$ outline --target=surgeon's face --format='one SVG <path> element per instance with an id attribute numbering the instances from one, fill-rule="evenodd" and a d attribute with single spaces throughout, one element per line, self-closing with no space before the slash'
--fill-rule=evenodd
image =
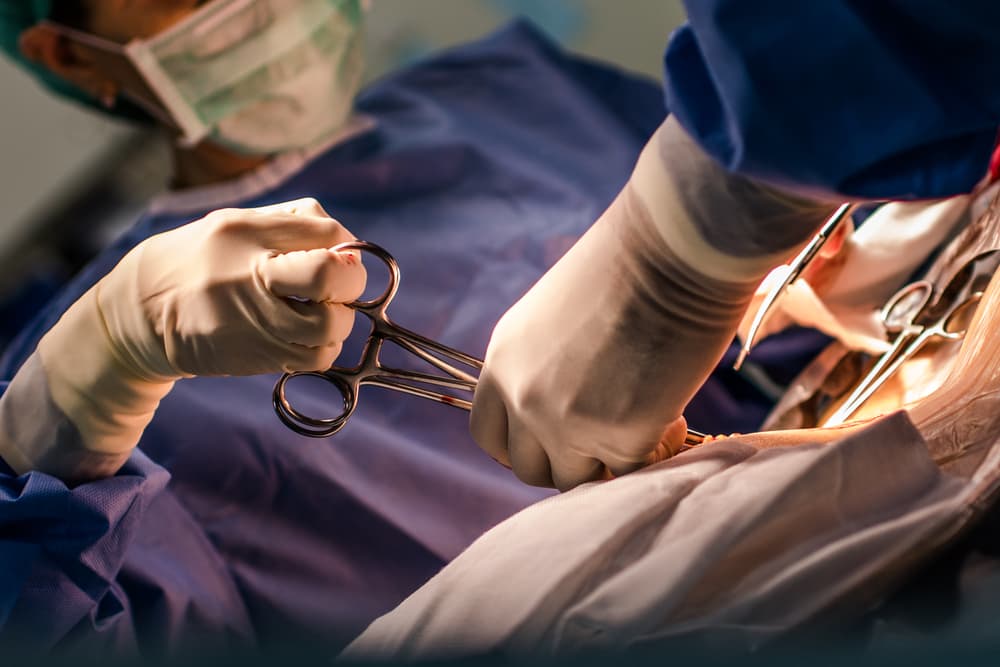
<path id="1" fill-rule="evenodd" d="M 77 0 L 82 2 L 87 10 L 86 24 L 78 27 L 99 36 L 121 43 L 126 43 L 132 39 L 151 37 L 183 19 L 210 0 Z"/>
<path id="2" fill-rule="evenodd" d="M 150 38 L 180 21 L 212 0 L 56 0 L 51 20 L 123 45 L 136 38 Z M 21 35 L 21 50 L 27 58 L 46 67 L 54 73 L 100 100 L 108 100 L 107 105 L 111 106 L 121 87 L 117 74 L 66 38 L 53 31 L 43 23 L 29 29 Z"/>

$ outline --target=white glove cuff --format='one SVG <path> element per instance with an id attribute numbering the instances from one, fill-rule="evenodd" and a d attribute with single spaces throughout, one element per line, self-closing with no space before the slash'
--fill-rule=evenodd
<path id="1" fill-rule="evenodd" d="M 729 173 L 710 159 L 687 135 L 673 117 L 668 117 L 641 152 L 629 184 L 645 207 L 664 242 L 679 259 L 696 272 L 719 281 L 738 282 L 760 277 L 793 254 L 798 246 L 807 240 L 833 208 L 835 204 L 802 199 Z"/>
<path id="2" fill-rule="evenodd" d="M 15 473 L 23 474 L 33 470 L 41 471 L 68 481 L 81 481 L 113 475 L 128 458 L 129 452 L 102 452 L 86 449 L 78 429 L 52 400 L 47 380 L 39 355 L 33 353 L 19 370 L 0 399 L 0 456 Z"/>
<path id="3" fill-rule="evenodd" d="M 174 381 L 150 381 L 141 377 L 115 354 L 98 303 L 100 283 L 75 302 L 51 330 L 43 337 L 38 346 L 38 352 L 53 402 L 77 428 L 84 450 L 101 455 L 126 455 L 134 447 L 162 397 L 170 391 Z"/>

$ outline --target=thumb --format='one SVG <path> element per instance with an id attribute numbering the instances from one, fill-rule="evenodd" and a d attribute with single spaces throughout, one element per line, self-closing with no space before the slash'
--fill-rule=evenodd
<path id="1" fill-rule="evenodd" d="M 260 268 L 260 275 L 266 288 L 278 297 L 290 297 L 306 299 L 317 302 L 349 303 L 360 298 L 366 284 L 366 272 L 357 251 L 336 251 L 324 248 L 273 255 L 265 259 Z"/>

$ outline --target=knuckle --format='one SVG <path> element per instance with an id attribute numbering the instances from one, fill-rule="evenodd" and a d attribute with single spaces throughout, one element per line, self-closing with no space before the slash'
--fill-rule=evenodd
<path id="1" fill-rule="evenodd" d="M 211 224 L 216 222 L 227 215 L 228 209 L 216 209 L 206 214 L 202 219 L 203 222 Z"/>
<path id="2" fill-rule="evenodd" d="M 238 209 L 232 208 L 223 208 L 212 211 L 204 217 L 204 221 L 214 224 L 220 224 L 234 218 L 242 212 Z"/>
<path id="3" fill-rule="evenodd" d="M 240 232 L 248 226 L 247 216 L 246 212 L 238 209 L 222 209 L 209 214 L 206 219 L 213 233 L 221 235 L 227 235 Z"/>
<path id="4" fill-rule="evenodd" d="M 507 341 L 511 339 L 516 339 L 514 332 L 516 325 L 515 320 L 509 316 L 509 311 L 501 317 L 495 326 L 488 343 L 487 354 L 487 358 L 503 353 L 508 346 Z"/>
<path id="5" fill-rule="evenodd" d="M 353 236 L 347 232 L 341 223 L 331 217 L 321 222 L 324 226 L 323 231 L 324 235 L 329 239 L 329 247 L 336 248 L 341 245 L 355 240 Z"/>
<path id="6" fill-rule="evenodd" d="M 328 232 L 336 241 L 337 245 L 354 242 L 358 239 L 351 233 L 347 229 L 341 222 L 334 218 L 330 217 L 326 222 L 328 226 Z"/>
<path id="7" fill-rule="evenodd" d="M 299 213 L 304 213 L 310 215 L 314 215 L 328 217 L 326 212 L 318 201 L 312 197 L 306 197 L 295 201 L 295 211 Z"/>
<path id="8" fill-rule="evenodd" d="M 294 216 L 308 217 L 331 218 L 325 210 L 318 200 L 313 197 L 304 197 L 274 205 L 271 210 Z"/>

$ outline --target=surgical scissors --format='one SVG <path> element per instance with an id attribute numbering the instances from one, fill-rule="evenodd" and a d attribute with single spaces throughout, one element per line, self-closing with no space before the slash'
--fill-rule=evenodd
<path id="1" fill-rule="evenodd" d="M 933 304 L 934 285 L 926 280 L 917 281 L 902 288 L 887 302 L 880 314 L 887 333 L 896 335 L 889 350 L 882 354 L 871 369 L 842 403 L 823 423 L 824 427 L 837 425 L 845 421 L 893 375 L 905 361 L 917 353 L 930 339 L 937 338 L 954 341 L 963 339 L 985 289 L 985 284 L 996 270 L 1000 254 L 995 250 L 979 254 L 962 267 L 951 279 Z"/>
<path id="2" fill-rule="evenodd" d="M 371 320 L 371 329 L 358 365 L 351 367 L 334 366 L 324 371 L 301 371 L 284 374 L 276 383 L 272 396 L 274 409 L 283 423 L 296 433 L 311 437 L 328 437 L 342 429 L 357 408 L 360 386 L 368 384 L 414 395 L 468 411 L 472 408 L 472 395 L 478 382 L 478 373 L 483 367 L 482 360 L 434 341 L 395 324 L 385 311 L 397 293 L 400 280 L 400 269 L 395 259 L 388 251 L 373 243 L 362 241 L 353 241 L 334 246 L 334 251 L 357 250 L 367 252 L 381 260 L 389 270 L 389 281 L 383 293 L 370 301 L 359 300 L 347 305 Z M 295 377 L 315 377 L 331 384 L 340 392 L 343 410 L 337 416 L 320 418 L 307 415 L 292 406 L 286 393 L 287 383 Z M 386 367 L 380 361 L 380 351 L 387 340 L 395 344 L 441 371 L 443 375 Z M 688 447 L 700 444 L 707 436 L 689 429 L 684 445 Z M 444 387 L 454 393 L 436 391 L 428 387 Z M 457 367 L 456 362 L 469 370 Z"/>
<path id="3" fill-rule="evenodd" d="M 847 220 L 857 207 L 857 203 L 845 202 L 838 207 L 828 220 L 809 242 L 790 263 L 790 270 L 782 282 L 769 292 L 755 314 L 733 367 L 738 372 L 749 355 L 758 333 L 770 316 L 778 300 L 791 284 L 797 280 L 819 253 L 840 225 Z"/>

